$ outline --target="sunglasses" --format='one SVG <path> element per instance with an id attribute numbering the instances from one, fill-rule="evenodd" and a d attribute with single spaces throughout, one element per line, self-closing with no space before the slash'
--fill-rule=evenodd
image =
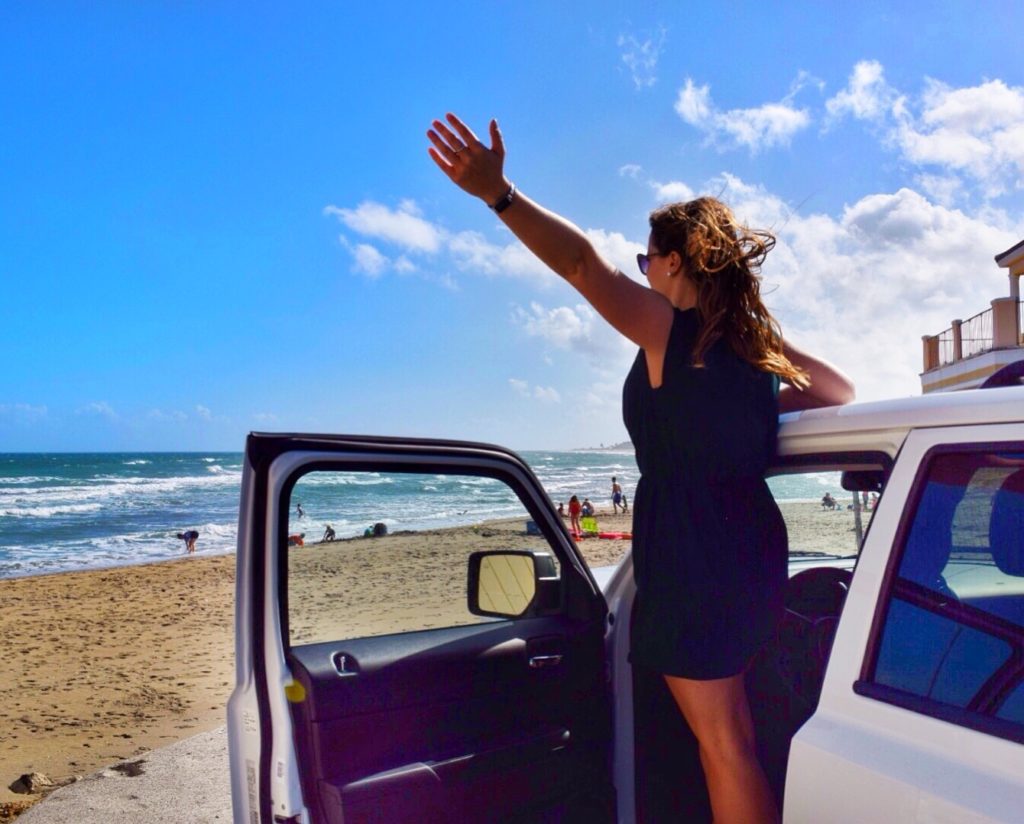
<path id="1" fill-rule="evenodd" d="M 666 255 L 662 253 L 650 253 L 652 254 L 637 253 L 637 263 L 641 273 L 645 276 L 647 275 L 650 264 L 651 258 L 656 257 L 662 257 Z"/>

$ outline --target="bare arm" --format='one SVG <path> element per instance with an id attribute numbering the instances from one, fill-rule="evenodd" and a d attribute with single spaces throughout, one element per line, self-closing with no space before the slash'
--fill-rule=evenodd
<path id="1" fill-rule="evenodd" d="M 796 347 L 788 342 L 784 342 L 784 353 L 794 366 L 804 370 L 809 374 L 811 383 L 807 389 L 799 390 L 791 386 L 784 387 L 779 393 L 779 409 L 781 413 L 828 406 L 842 405 L 853 401 L 855 397 L 855 388 L 851 379 L 835 366 Z"/>
<path id="2" fill-rule="evenodd" d="M 650 353 L 664 353 L 672 322 L 672 309 L 667 299 L 627 277 L 602 257 L 582 231 L 569 221 L 539 205 L 518 191 L 510 206 L 498 215 L 505 224 L 534 255 L 567 281 L 617 330 Z M 453 114 L 447 114 L 448 125 L 436 119 L 427 134 L 433 145 L 428 151 L 439 168 L 459 187 L 490 205 L 504 197 L 511 185 L 503 172 L 505 148 L 496 120 L 490 123 L 491 148 L 484 146 L 472 131 Z"/>

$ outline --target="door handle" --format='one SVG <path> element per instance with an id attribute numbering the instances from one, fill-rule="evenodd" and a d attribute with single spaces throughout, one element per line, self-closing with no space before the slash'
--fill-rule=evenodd
<path id="1" fill-rule="evenodd" d="M 537 655 L 531 656 L 528 661 L 530 668 L 544 668 L 556 666 L 560 664 L 563 658 L 563 654 L 550 654 L 548 655 Z"/>
<path id="2" fill-rule="evenodd" d="M 359 671 L 358 664 L 352 655 L 341 652 L 337 652 L 331 657 L 337 674 L 342 677 L 351 677 L 357 675 Z"/>

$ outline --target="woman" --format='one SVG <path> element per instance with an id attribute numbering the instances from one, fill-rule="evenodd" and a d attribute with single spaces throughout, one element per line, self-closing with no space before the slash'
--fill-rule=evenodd
<path id="1" fill-rule="evenodd" d="M 568 509 L 570 517 L 570 521 L 571 525 L 570 530 L 574 537 L 578 539 L 582 537 L 582 529 L 580 523 L 582 508 L 577 495 L 572 495 L 569 501 Z"/>
<path id="2" fill-rule="evenodd" d="M 787 561 L 785 526 L 762 476 L 774 452 L 778 412 L 850 402 L 854 394 L 852 382 L 834 367 L 786 343 L 760 297 L 758 267 L 775 242 L 771 235 L 738 226 L 729 209 L 712 197 L 666 206 L 652 213 L 647 251 L 637 261 L 651 288 L 633 282 L 604 259 L 577 227 L 525 197 L 503 174 L 505 147 L 496 121 L 490 121 L 490 148 L 456 117 L 451 114 L 427 131 L 433 161 L 461 189 L 484 200 L 538 258 L 573 285 L 612 326 L 640 347 L 623 389 L 624 418 L 636 450 L 641 477 L 634 494 L 633 563 L 638 598 L 631 640 L 631 662 L 661 674 L 697 740 L 715 822 L 772 822 L 778 815 L 770 789 L 756 757 L 754 733 L 744 689 L 744 671 L 781 616 Z"/>

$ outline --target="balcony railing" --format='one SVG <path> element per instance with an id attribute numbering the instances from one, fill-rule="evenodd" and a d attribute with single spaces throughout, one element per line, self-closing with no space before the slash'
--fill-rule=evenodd
<path id="1" fill-rule="evenodd" d="M 993 306 L 964 321 L 954 322 L 952 326 L 937 335 L 924 338 L 924 372 L 993 350 L 996 346 L 1001 349 L 1024 346 L 1024 302 L 1010 299 L 993 300 Z"/>
<path id="2" fill-rule="evenodd" d="M 992 309 L 990 308 L 962 322 L 961 327 L 961 338 L 962 350 L 961 357 L 966 358 L 991 350 L 993 346 Z"/>

